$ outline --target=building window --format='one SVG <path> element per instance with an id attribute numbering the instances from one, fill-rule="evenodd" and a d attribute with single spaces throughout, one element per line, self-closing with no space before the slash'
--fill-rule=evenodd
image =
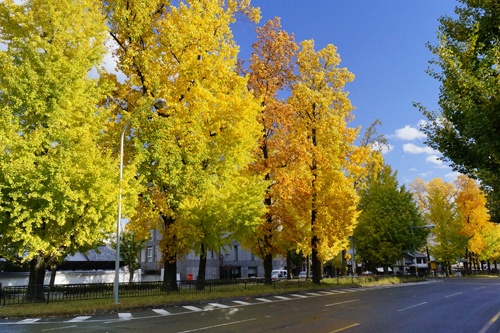
<path id="1" fill-rule="evenodd" d="M 214 259 L 215 257 L 214 251 L 212 249 L 211 254 L 211 259 Z"/>
<path id="2" fill-rule="evenodd" d="M 252 252 L 251 255 L 251 261 L 255 261 L 255 256 Z"/>
<path id="3" fill-rule="evenodd" d="M 152 247 L 148 247 L 147 250 L 147 262 L 153 262 L 153 249 Z"/>
<path id="4" fill-rule="evenodd" d="M 235 259 L 233 260 L 238 261 L 238 246 L 236 245 L 234 245 L 234 257 Z"/>
<path id="5" fill-rule="evenodd" d="M 422 259 L 418 258 L 416 260 L 417 264 L 421 264 L 422 263 Z"/>

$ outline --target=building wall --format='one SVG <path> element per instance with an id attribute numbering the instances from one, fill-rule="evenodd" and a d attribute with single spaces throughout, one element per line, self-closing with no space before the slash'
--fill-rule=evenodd
<path id="1" fill-rule="evenodd" d="M 262 260 L 253 254 L 244 250 L 238 242 L 234 241 L 232 243 L 219 251 L 219 255 L 214 251 L 209 251 L 207 255 L 206 274 L 205 279 L 237 278 L 258 277 L 264 276 L 264 270 Z M 160 276 L 162 267 L 161 260 L 161 254 L 159 249 L 158 242 L 161 238 L 159 231 L 153 231 L 151 236 L 144 249 L 141 251 L 140 262 L 142 270 L 147 274 L 153 273 Z M 195 255 L 194 251 L 192 251 L 177 261 L 177 273 L 180 277 L 180 280 L 186 280 L 190 277 L 197 279 L 199 268 L 199 255 Z M 273 269 L 284 269 L 287 261 L 279 257 L 273 261 Z M 221 276 L 221 271 L 227 273 L 231 276 Z"/>

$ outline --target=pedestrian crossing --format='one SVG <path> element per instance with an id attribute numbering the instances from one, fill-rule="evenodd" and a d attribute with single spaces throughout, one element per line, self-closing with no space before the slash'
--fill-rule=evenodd
<path id="1" fill-rule="evenodd" d="M 231 308 L 261 304 L 268 304 L 278 302 L 290 301 L 307 298 L 330 296 L 338 294 L 347 294 L 379 289 L 391 288 L 409 286 L 419 284 L 435 283 L 430 281 L 428 282 L 421 282 L 401 284 L 386 285 L 352 288 L 335 289 L 311 292 L 306 292 L 282 295 L 269 295 L 265 297 L 249 298 L 245 300 L 229 300 L 216 303 L 212 302 L 196 305 L 188 305 L 163 309 L 151 309 L 153 316 L 169 316 L 206 311 L 221 310 Z M 58 322 L 69 323 L 79 323 L 109 320 L 116 320 L 123 321 L 147 317 L 143 312 L 132 313 L 130 312 L 120 312 L 115 315 L 114 319 L 108 315 L 105 320 L 97 316 L 78 316 L 70 319 L 60 320 Z M 4 322 L 3 324 L 0 320 L 0 332 L 2 325 L 15 324 L 27 324 L 54 323 L 54 319 L 30 318 L 16 321 Z"/>

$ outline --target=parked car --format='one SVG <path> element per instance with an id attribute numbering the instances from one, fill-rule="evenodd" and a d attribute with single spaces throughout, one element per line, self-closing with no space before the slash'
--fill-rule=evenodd
<path id="1" fill-rule="evenodd" d="M 277 281 L 287 279 L 287 270 L 273 270 L 271 274 L 271 277 L 273 281 Z"/>
<path id="2" fill-rule="evenodd" d="M 307 272 L 305 271 L 301 271 L 299 274 L 299 279 L 305 279 L 307 275 Z M 310 272 L 309 277 L 311 280 L 312 276 L 312 272 Z"/>

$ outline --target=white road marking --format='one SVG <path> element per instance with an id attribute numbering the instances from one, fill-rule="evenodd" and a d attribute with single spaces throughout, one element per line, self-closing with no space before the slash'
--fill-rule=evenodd
<path id="1" fill-rule="evenodd" d="M 290 296 L 292 296 L 300 298 L 306 298 L 309 297 L 304 295 L 298 294 L 290 294 Z"/>
<path id="2" fill-rule="evenodd" d="M 315 293 L 305 293 L 306 295 L 315 296 L 323 296 L 321 294 Z"/>
<path id="3" fill-rule="evenodd" d="M 458 293 L 457 293 L 445 296 L 445 298 L 454 296 L 462 294 L 464 292 L 460 292 Z"/>
<path id="4" fill-rule="evenodd" d="M 232 322 L 216 325 L 198 328 L 199 329 L 195 329 L 179 332 L 177 333 L 186 333 L 204 330 L 208 330 L 214 328 L 226 326 L 234 324 L 237 324 L 250 321 L 256 320 L 258 318 L 250 318 L 252 319 L 248 319 L 239 321 Z"/>
<path id="5" fill-rule="evenodd" d="M 42 332 L 47 331 L 61 330 L 65 330 L 65 329 L 77 327 L 76 325 L 72 325 L 72 326 L 61 327 L 55 328 L 45 329 L 41 330 Z"/>
<path id="6" fill-rule="evenodd" d="M 331 306 L 343 304 L 352 302 L 359 301 L 359 299 L 354 299 L 356 300 L 352 300 L 341 302 L 330 304 L 324 305 L 327 306 Z"/>
<path id="7" fill-rule="evenodd" d="M 403 311 L 419 306 L 426 304 L 428 303 L 426 302 L 422 302 L 424 303 L 421 303 L 405 308 L 397 310 L 398 311 Z"/>
<path id="8" fill-rule="evenodd" d="M 256 298 L 256 300 L 264 302 L 272 302 L 274 301 L 262 298 Z"/>
<path id="9" fill-rule="evenodd" d="M 76 317 L 72 319 L 67 321 L 68 322 L 81 322 L 86 320 L 92 317 L 90 316 L 80 316 Z"/>
<path id="10" fill-rule="evenodd" d="M 251 305 L 252 303 L 247 302 L 243 301 L 235 300 L 237 301 L 233 301 L 231 302 L 236 303 L 242 305 Z"/>
<path id="11" fill-rule="evenodd" d="M 221 308 L 227 308 L 230 306 L 222 304 L 218 303 L 207 303 L 211 306 Z"/>
<path id="12" fill-rule="evenodd" d="M 160 315 L 171 315 L 171 313 L 163 309 L 152 309 L 154 312 Z"/>
<path id="13" fill-rule="evenodd" d="M 120 320 L 128 320 L 132 319 L 132 314 L 130 313 L 118 313 L 118 316 Z"/>
<path id="14" fill-rule="evenodd" d="M 273 296 L 276 298 L 283 300 L 290 300 L 292 299 L 287 297 L 281 296 Z"/>
<path id="15" fill-rule="evenodd" d="M 183 308 L 184 308 L 191 311 L 202 311 L 202 309 L 192 306 L 183 306 Z"/>
<path id="16" fill-rule="evenodd" d="M 28 318 L 30 319 L 26 319 L 22 320 L 19 322 L 18 323 L 24 324 L 37 322 L 38 321 L 42 319 L 40 318 Z"/>

